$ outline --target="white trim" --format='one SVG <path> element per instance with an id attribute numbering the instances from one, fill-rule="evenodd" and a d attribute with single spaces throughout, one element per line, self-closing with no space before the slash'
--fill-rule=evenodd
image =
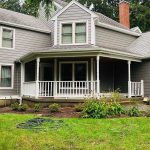
<path id="1" fill-rule="evenodd" d="M 72 81 L 75 81 L 75 77 L 74 79 L 75 75 L 74 77 L 75 73 L 74 71 L 76 70 L 74 68 L 75 64 L 86 64 L 86 81 L 88 81 L 88 61 L 60 61 L 59 64 L 59 81 L 61 81 L 61 64 L 72 64 Z"/>
<path id="2" fill-rule="evenodd" d="M 91 44 L 94 45 L 96 44 L 96 30 L 95 23 L 95 19 L 91 17 Z"/>
<path id="3" fill-rule="evenodd" d="M 0 29 L 0 48 L 7 49 L 15 49 L 15 29 L 7 27 L 1 26 Z M 13 47 L 12 48 L 2 47 L 2 41 L 3 31 L 4 29 L 11 30 L 13 33 Z"/>
<path id="4" fill-rule="evenodd" d="M 99 17 L 97 15 L 90 10 L 84 6 L 82 5 L 78 2 L 74 0 L 72 0 L 70 3 L 61 10 L 54 16 L 50 19 L 52 20 L 56 20 L 59 15 L 60 15 L 65 11 L 72 5 L 75 4 L 80 7 L 80 8 L 84 10 L 90 14 L 91 14 L 91 17 Z"/>
<path id="5" fill-rule="evenodd" d="M 57 42 L 58 38 L 57 40 L 58 32 L 58 22 L 59 21 L 55 20 L 54 25 L 54 45 L 57 45 Z"/>
<path id="6" fill-rule="evenodd" d="M 117 27 L 107 24 L 99 22 L 97 22 L 96 25 L 102 27 L 113 30 L 127 34 L 134 36 L 140 36 L 142 35 L 135 32 L 125 29 Z"/>
<path id="7" fill-rule="evenodd" d="M 61 21 L 59 25 L 60 29 L 59 36 L 59 45 L 85 45 L 89 43 L 88 39 L 89 35 L 88 31 L 89 29 L 89 24 L 88 20 L 81 20 L 73 21 L 75 20 L 70 20 L 68 21 Z M 76 23 L 85 23 L 86 25 L 86 42 L 84 43 L 76 43 L 75 40 L 75 31 Z M 62 41 L 62 25 L 65 24 L 72 24 L 72 43 L 68 44 L 63 44 Z"/>
<path id="8" fill-rule="evenodd" d="M 61 10 L 63 7 L 61 5 L 54 1 L 53 1 L 55 6 L 60 8 Z"/>
<path id="9" fill-rule="evenodd" d="M 39 32 L 46 33 L 51 33 L 51 31 L 49 30 L 45 30 L 32 27 L 24 25 L 17 24 L 4 21 L 1 21 L 0 19 L 0 24 L 7 25 L 20 28 L 25 29 L 26 29 Z"/>
<path id="10" fill-rule="evenodd" d="M 0 63 L 0 79 L 1 77 L 1 66 L 10 66 L 11 68 L 11 87 L 0 87 L 0 89 L 13 89 L 14 85 L 14 64 L 2 63 Z"/>
<path id="11" fill-rule="evenodd" d="M 39 92 L 39 73 L 40 67 L 39 69 L 40 63 L 40 58 L 38 56 L 36 59 L 36 98 L 38 98 Z"/>
<path id="12" fill-rule="evenodd" d="M 21 93 L 20 91 L 22 97 L 23 95 L 24 90 L 23 92 L 24 86 L 23 88 L 24 84 L 23 84 L 25 80 L 24 76 L 25 78 L 25 64 L 23 63 L 21 63 Z"/>
<path id="13" fill-rule="evenodd" d="M 128 61 L 128 98 L 131 98 L 131 61 Z"/>

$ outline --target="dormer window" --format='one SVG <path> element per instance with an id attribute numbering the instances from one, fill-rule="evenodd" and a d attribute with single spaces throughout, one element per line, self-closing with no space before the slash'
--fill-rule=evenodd
<path id="1" fill-rule="evenodd" d="M 75 37 L 75 43 L 86 43 L 86 23 L 76 23 Z"/>
<path id="2" fill-rule="evenodd" d="M 2 27 L 1 33 L 2 37 L 1 38 L 1 47 L 6 48 L 8 48 L 13 49 L 14 47 L 14 30 L 9 28 Z"/>
<path id="3" fill-rule="evenodd" d="M 74 22 L 72 23 L 62 23 L 61 26 L 61 41 L 60 39 L 61 43 L 59 44 L 64 45 L 78 45 L 87 44 L 87 22 Z"/>
<path id="4" fill-rule="evenodd" d="M 63 24 L 62 27 L 62 44 L 71 44 L 72 42 L 72 24 Z"/>

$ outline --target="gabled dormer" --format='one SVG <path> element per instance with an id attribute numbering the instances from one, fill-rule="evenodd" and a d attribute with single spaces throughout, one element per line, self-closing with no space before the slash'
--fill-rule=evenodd
<path id="1" fill-rule="evenodd" d="M 97 15 L 79 3 L 77 1 L 73 0 L 68 5 L 63 8 L 55 15 L 50 19 L 53 21 L 54 21 L 54 45 L 95 45 L 95 26 L 94 21 L 96 17 L 97 19 Z"/>

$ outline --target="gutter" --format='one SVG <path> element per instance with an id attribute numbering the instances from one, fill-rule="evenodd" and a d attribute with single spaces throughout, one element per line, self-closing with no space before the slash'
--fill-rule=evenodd
<path id="1" fill-rule="evenodd" d="M 17 23 L 12 23 L 4 21 L 0 21 L 0 24 L 5 25 L 16 27 L 29 30 L 35 31 L 43 33 L 47 33 L 49 34 L 52 32 L 49 30 L 45 30 L 41 29 L 28 26 L 24 25 L 16 24 Z"/>
<path id="2" fill-rule="evenodd" d="M 96 25 L 101 27 L 113 30 L 123 33 L 127 34 L 138 37 L 142 35 L 141 34 L 134 32 L 133 32 L 129 30 L 124 29 L 117 27 L 107 24 L 99 22 L 96 22 Z"/>

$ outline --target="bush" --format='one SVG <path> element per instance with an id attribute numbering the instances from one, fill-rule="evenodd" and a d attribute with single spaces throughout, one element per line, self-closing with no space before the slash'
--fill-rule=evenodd
<path id="1" fill-rule="evenodd" d="M 35 104 L 33 110 L 34 108 L 34 112 L 38 112 L 42 109 L 41 108 L 40 104 Z"/>
<path id="2" fill-rule="evenodd" d="M 86 101 L 85 104 L 84 108 L 82 112 L 82 117 L 85 118 L 98 118 L 96 119 L 101 118 L 106 118 L 108 114 L 107 115 L 108 109 L 107 104 L 104 102 L 100 102 L 99 100 L 95 99 L 90 99 Z"/>
<path id="3" fill-rule="evenodd" d="M 22 104 L 18 106 L 18 111 L 26 111 L 28 109 L 28 105 L 26 104 Z"/>
<path id="4" fill-rule="evenodd" d="M 109 116 L 118 115 L 125 114 L 125 110 L 119 103 L 115 102 L 110 104 L 109 103 L 108 114 Z"/>
<path id="5" fill-rule="evenodd" d="M 17 111 L 19 106 L 19 103 L 16 102 L 12 104 L 11 105 L 12 110 L 13 110 Z"/>
<path id="6" fill-rule="evenodd" d="M 60 105 L 56 103 L 49 105 L 49 108 L 50 112 L 58 112 L 60 107 Z"/>
<path id="7" fill-rule="evenodd" d="M 141 115 L 141 113 L 138 108 L 138 107 L 133 106 L 133 107 L 128 110 L 128 115 L 131 117 L 137 117 Z"/>
<path id="8" fill-rule="evenodd" d="M 121 98 L 120 94 L 120 90 L 118 89 L 114 91 L 111 96 L 111 100 L 115 102 L 119 101 Z"/>
<path id="9" fill-rule="evenodd" d="M 146 105 L 150 105 L 150 98 L 149 98 L 146 103 L 148 104 Z"/>
<path id="10" fill-rule="evenodd" d="M 76 112 L 80 112 L 83 111 L 84 107 L 84 104 L 79 104 L 75 105 L 75 110 Z"/>

